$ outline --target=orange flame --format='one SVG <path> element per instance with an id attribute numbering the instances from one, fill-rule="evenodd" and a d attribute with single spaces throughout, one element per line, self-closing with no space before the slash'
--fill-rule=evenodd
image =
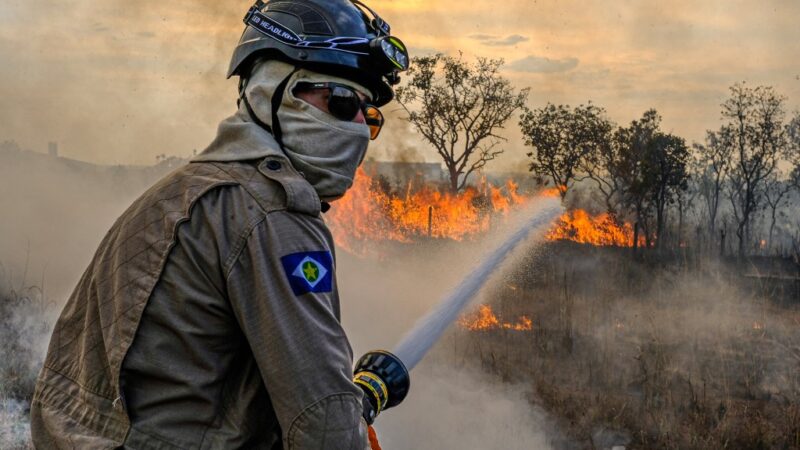
<path id="1" fill-rule="evenodd" d="M 344 197 L 334 203 L 326 218 L 338 246 L 357 254 L 375 253 L 375 243 L 395 242 L 408 243 L 426 236 L 456 240 L 470 239 L 488 231 L 494 216 L 506 216 L 516 207 L 527 202 L 531 197 L 520 194 L 518 186 L 513 180 L 508 180 L 503 187 L 495 186 L 484 180 L 476 187 L 470 187 L 457 194 L 439 190 L 429 185 L 414 186 L 411 182 L 401 193 L 390 193 L 377 179 L 370 176 L 360 167 L 353 186 Z M 575 210 L 564 214 L 545 236 L 549 240 L 567 240 L 601 246 L 633 246 L 633 228 L 629 223 L 619 224 L 609 213 L 592 216 L 583 210 Z M 561 186 L 541 191 L 536 195 L 558 197 L 565 188 Z"/>
<path id="2" fill-rule="evenodd" d="M 458 322 L 460 326 L 471 331 L 486 331 L 496 329 L 508 329 L 518 331 L 530 331 L 533 327 L 532 320 L 523 314 L 519 317 L 516 323 L 502 322 L 493 312 L 490 306 L 484 304 L 479 306 L 478 312 L 462 315 Z"/>
<path id="3" fill-rule="evenodd" d="M 633 227 L 628 223 L 619 224 L 610 214 L 605 213 L 595 216 L 590 216 L 585 210 L 577 209 L 562 215 L 555 226 L 547 233 L 546 238 L 550 240 L 568 240 L 600 246 L 614 246 L 629 247 L 633 246 Z"/>
<path id="4" fill-rule="evenodd" d="M 379 185 L 377 181 L 360 168 L 357 173 L 353 186 L 344 197 L 336 202 L 326 216 L 337 244 L 353 252 L 363 253 L 364 241 L 377 242 L 385 241 L 406 242 L 424 236 L 462 240 L 490 230 L 492 214 L 507 215 L 514 206 L 525 202 L 526 198 L 518 193 L 518 185 L 510 180 L 501 188 L 483 181 L 481 189 L 470 187 L 457 194 L 440 191 L 425 184 L 416 190 L 410 183 L 402 194 L 388 194 Z"/>
<path id="5" fill-rule="evenodd" d="M 555 198 L 559 197 L 564 194 L 567 190 L 567 186 L 563 185 L 561 185 L 554 187 L 545 189 L 540 191 L 540 195 L 547 197 L 551 197 Z"/>

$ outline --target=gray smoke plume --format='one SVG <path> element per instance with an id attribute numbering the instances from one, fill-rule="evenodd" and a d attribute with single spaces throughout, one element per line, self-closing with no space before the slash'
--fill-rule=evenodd
<path id="1" fill-rule="evenodd" d="M 27 410 L 29 406 L 26 402 L 13 399 L 0 397 L 0 448 L 8 450 L 23 449 L 27 448 L 28 437 L 30 433 L 30 425 Z"/>

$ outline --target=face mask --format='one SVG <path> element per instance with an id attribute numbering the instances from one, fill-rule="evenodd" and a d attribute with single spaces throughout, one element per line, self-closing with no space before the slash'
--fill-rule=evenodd
<path id="1" fill-rule="evenodd" d="M 352 185 L 356 170 L 364 158 L 370 138 L 369 128 L 366 124 L 342 121 L 295 97 L 292 92 L 297 82 L 335 82 L 345 84 L 363 92 L 370 92 L 350 81 L 301 69 L 293 73 L 295 67 L 278 61 L 266 61 L 256 66 L 248 83 L 246 94 L 255 114 L 265 123 L 272 127 L 271 99 L 278 85 L 290 75 L 277 115 L 282 134 L 283 150 L 296 170 L 303 173 L 322 201 L 330 201 L 340 198 Z"/>

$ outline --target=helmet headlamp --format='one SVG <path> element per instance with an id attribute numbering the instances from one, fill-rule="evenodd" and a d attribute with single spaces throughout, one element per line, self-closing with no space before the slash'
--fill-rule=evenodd
<path id="1" fill-rule="evenodd" d="M 370 43 L 370 48 L 372 57 L 379 61 L 382 66 L 389 70 L 406 71 L 409 66 L 409 58 L 407 50 L 404 44 L 398 38 L 391 36 L 386 36 L 373 39 Z"/>

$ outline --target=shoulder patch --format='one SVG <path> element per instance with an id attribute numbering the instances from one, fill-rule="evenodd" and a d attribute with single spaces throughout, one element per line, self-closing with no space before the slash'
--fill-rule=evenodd
<path id="1" fill-rule="evenodd" d="M 291 254 L 281 257 L 281 262 L 283 266 L 284 270 L 294 294 L 298 296 L 309 292 L 318 293 L 332 292 L 332 284 L 333 270 L 332 257 L 330 251 L 316 251 L 314 252 L 303 252 Z"/>

